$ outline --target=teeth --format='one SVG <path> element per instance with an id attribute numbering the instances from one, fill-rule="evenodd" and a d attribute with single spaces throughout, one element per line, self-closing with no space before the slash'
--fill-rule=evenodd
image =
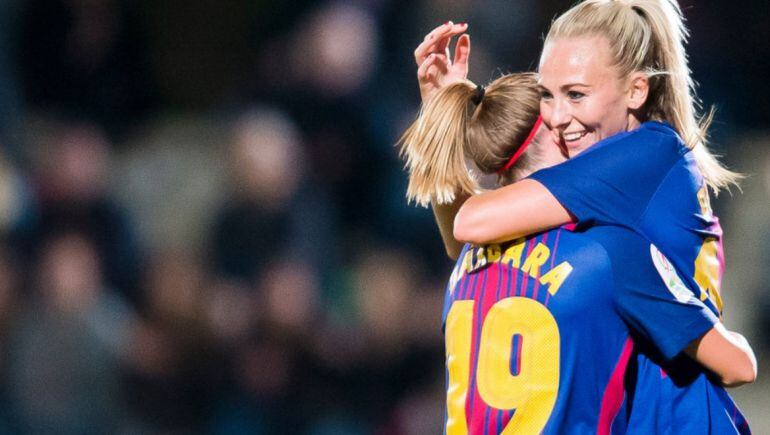
<path id="1" fill-rule="evenodd" d="M 566 141 L 572 141 L 580 139 L 585 133 L 586 132 L 575 132 L 571 133 L 565 133 L 563 136 Z"/>

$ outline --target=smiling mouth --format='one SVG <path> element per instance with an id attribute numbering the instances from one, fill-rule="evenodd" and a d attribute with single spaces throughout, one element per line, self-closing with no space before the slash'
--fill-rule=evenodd
<path id="1" fill-rule="evenodd" d="M 587 134 L 587 131 L 580 131 L 578 132 L 562 133 L 562 138 L 563 136 L 564 141 L 568 143 L 577 141 L 583 137 Z"/>

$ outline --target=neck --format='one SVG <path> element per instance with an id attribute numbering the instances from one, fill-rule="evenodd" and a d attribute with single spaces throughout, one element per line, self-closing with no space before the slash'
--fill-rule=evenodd
<path id="1" fill-rule="evenodd" d="M 626 131 L 629 131 L 634 130 L 640 127 L 641 123 L 641 122 L 638 117 L 634 114 L 633 113 L 629 113 L 628 118 L 626 129 Z"/>

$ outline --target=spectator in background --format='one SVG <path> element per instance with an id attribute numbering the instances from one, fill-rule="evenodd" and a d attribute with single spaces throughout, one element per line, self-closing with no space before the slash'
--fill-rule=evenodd
<path id="1" fill-rule="evenodd" d="M 314 337 L 320 321 L 319 302 L 320 296 L 319 279 L 312 268 L 303 263 L 303 253 L 290 251 L 290 257 L 271 260 L 251 296 L 250 301 L 244 300 L 252 309 L 253 322 L 247 334 L 239 333 L 240 339 L 237 347 L 231 347 L 227 357 L 230 362 L 229 386 L 219 405 L 212 427 L 213 433 L 303 433 L 307 418 L 296 418 L 306 413 L 309 406 L 307 394 L 316 385 L 312 371 L 314 364 L 307 345 Z M 219 289 L 220 295 L 230 294 L 230 298 L 237 299 L 245 294 L 233 286 Z M 238 310 L 231 307 L 230 312 L 236 314 L 236 324 L 246 325 L 243 320 L 238 320 Z"/>
<path id="2" fill-rule="evenodd" d="M 129 406 L 137 431 L 163 432 L 180 430 L 193 432 L 203 426 L 209 415 L 208 411 L 216 399 L 215 386 L 223 369 L 222 364 L 212 346 L 212 342 L 203 314 L 205 309 L 207 281 L 205 269 L 195 255 L 177 250 L 171 250 L 153 256 L 146 278 L 147 301 L 144 310 L 134 328 L 125 361 L 129 382 Z"/>
<path id="3" fill-rule="evenodd" d="M 341 226 L 352 227 L 369 226 L 381 207 L 380 192 L 372 188 L 371 180 L 377 179 L 390 164 L 399 164 L 382 158 L 390 155 L 392 141 L 379 135 L 379 125 L 367 125 L 367 114 L 377 102 L 370 88 L 378 89 L 383 82 L 374 80 L 380 68 L 380 24 L 376 15 L 380 2 L 349 2 L 334 0 L 314 3 L 303 11 L 300 18 L 279 35 L 271 35 L 259 43 L 255 78 L 251 84 L 255 99 L 275 101 L 288 111 L 302 129 L 306 146 L 307 176 L 316 188 L 324 188 L 331 196 L 324 201 L 333 205 Z M 380 150 L 373 150 L 373 136 L 386 142 Z M 275 61 L 276 53 L 284 54 L 280 63 Z M 388 118 L 382 117 L 375 122 L 384 124 Z"/>
<path id="4" fill-rule="evenodd" d="M 285 114 L 274 109 L 260 108 L 245 113 L 237 119 L 232 128 L 230 150 L 230 187 L 221 210 L 216 218 L 212 229 L 211 248 L 215 275 L 229 279 L 238 279 L 250 284 L 256 283 L 262 276 L 267 265 L 276 259 L 288 256 L 299 258 L 317 272 L 327 266 L 334 256 L 331 240 L 331 210 L 322 191 L 307 182 L 305 175 L 307 161 L 304 145 L 294 124 Z"/>
<path id="5" fill-rule="evenodd" d="M 50 135 L 42 138 L 33 158 L 38 186 L 39 215 L 34 227 L 27 233 L 26 250 L 33 256 L 50 234 L 69 230 L 81 232 L 91 240 L 102 263 L 104 276 L 107 284 L 119 292 L 137 306 L 141 298 L 138 292 L 138 279 L 140 267 L 140 257 L 138 245 L 134 231 L 124 210 L 112 197 L 110 192 L 111 148 L 109 141 L 99 128 L 92 124 L 61 121 L 52 123 Z"/>
<path id="6" fill-rule="evenodd" d="M 132 319 L 130 311 L 118 296 L 106 287 L 101 273 L 99 261 L 95 247 L 83 233 L 67 232 L 49 236 L 44 242 L 37 265 L 35 298 L 27 300 L 26 306 L 12 332 L 8 368 L 9 394 L 20 421 L 20 430 L 25 433 L 54 434 L 115 433 L 121 420 L 123 399 L 118 362 L 121 349 L 125 349 Z"/>
<path id="7" fill-rule="evenodd" d="M 426 332 L 415 328 L 425 326 L 433 316 L 433 325 L 440 331 L 440 313 L 436 311 L 435 298 L 430 299 L 431 304 L 425 304 L 426 298 L 414 290 L 422 285 L 422 263 L 407 252 L 373 243 L 365 243 L 352 259 L 348 276 L 349 294 L 338 294 L 336 300 L 330 300 L 326 304 L 339 305 L 350 303 L 350 318 L 343 319 L 326 318 L 322 327 L 314 328 L 313 346 L 312 383 L 305 386 L 310 406 L 308 413 L 312 421 L 310 433 L 375 433 L 379 429 L 386 433 L 400 433 L 395 429 L 404 426 L 405 410 L 395 411 L 411 400 L 420 401 L 418 397 L 428 393 L 421 389 L 434 385 L 442 363 L 442 350 L 439 341 L 425 346 L 422 335 Z M 424 422 L 414 422 L 413 426 L 425 427 Z M 429 413 L 423 418 L 431 418 Z"/>

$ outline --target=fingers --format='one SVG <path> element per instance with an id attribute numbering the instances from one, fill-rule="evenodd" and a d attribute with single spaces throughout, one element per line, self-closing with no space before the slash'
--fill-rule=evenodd
<path id="1" fill-rule="evenodd" d="M 467 34 L 462 34 L 458 39 L 457 43 L 455 47 L 454 62 L 454 66 L 459 69 L 463 71 L 467 74 L 468 69 L 468 65 L 470 50 L 470 36 Z"/>
<path id="2" fill-rule="evenodd" d="M 424 62 L 427 56 L 433 53 L 444 53 L 452 37 L 465 32 L 468 27 L 466 23 L 456 24 L 449 22 L 434 29 L 428 33 L 422 43 L 415 49 L 414 54 L 415 60 L 418 66 Z"/>
<path id="3" fill-rule="evenodd" d="M 447 60 L 441 56 L 432 54 L 425 59 L 418 69 L 418 79 L 421 83 L 434 82 L 438 73 L 445 74 L 448 68 Z"/>

